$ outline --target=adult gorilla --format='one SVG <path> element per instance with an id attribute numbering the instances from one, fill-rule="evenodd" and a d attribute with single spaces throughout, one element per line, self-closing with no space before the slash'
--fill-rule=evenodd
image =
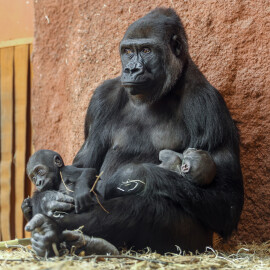
<path id="1" fill-rule="evenodd" d="M 237 226 L 242 208 L 243 200 L 242 176 L 239 159 L 239 146 L 237 130 L 221 95 L 206 79 L 190 58 L 185 31 L 177 14 L 171 9 L 157 8 L 142 18 L 130 25 L 120 44 L 120 52 L 123 68 L 121 77 L 106 81 L 96 89 L 88 108 L 85 125 L 85 142 L 73 161 L 75 166 L 95 169 L 103 174 L 98 190 L 106 197 L 102 205 L 109 211 L 109 215 L 97 203 L 85 213 L 68 215 L 60 220 L 53 221 L 42 214 L 37 216 L 27 225 L 28 231 L 41 226 L 43 233 L 33 233 L 34 250 L 43 255 L 45 250 L 51 250 L 51 243 L 62 241 L 58 234 L 65 229 L 75 229 L 84 224 L 85 235 L 104 238 L 118 247 L 125 246 L 140 249 L 148 246 L 159 252 L 176 251 L 175 245 L 180 246 L 182 250 L 204 250 L 205 246 L 212 244 L 212 233 L 216 232 L 226 239 Z M 213 182 L 207 186 L 198 186 L 175 172 L 159 167 L 158 153 L 163 149 L 170 149 L 180 153 L 190 147 L 202 149 L 210 153 L 216 165 L 216 175 Z M 46 203 L 50 197 L 43 193 L 45 214 L 52 208 L 60 210 L 70 207 L 63 200 Z M 127 179 L 138 179 L 144 182 L 132 192 L 127 191 L 122 196 L 120 187 Z"/>

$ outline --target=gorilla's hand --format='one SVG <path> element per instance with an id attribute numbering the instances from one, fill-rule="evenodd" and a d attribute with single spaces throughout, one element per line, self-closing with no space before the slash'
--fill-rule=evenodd
<path id="1" fill-rule="evenodd" d="M 90 237 L 78 231 L 73 231 L 65 230 L 67 231 L 63 231 L 62 235 L 63 237 L 63 241 L 65 241 L 69 250 L 73 245 L 76 249 L 76 253 L 78 254 L 82 251 L 84 251 L 86 256 L 87 255 L 95 254 L 99 255 L 103 255 L 107 254 L 118 255 L 119 253 L 116 247 L 107 241 L 103 239 L 100 238 Z"/>
<path id="2" fill-rule="evenodd" d="M 75 188 L 74 194 L 75 206 L 75 212 L 78 213 L 82 212 L 89 208 L 90 205 L 92 201 L 89 187 L 84 184 L 78 183 Z"/>
<path id="3" fill-rule="evenodd" d="M 57 228 L 57 224 L 49 218 L 45 216 L 42 214 L 36 214 L 31 220 L 25 227 L 26 232 L 27 231 L 32 232 L 32 236 L 31 241 L 33 250 L 34 250 L 37 255 L 43 257 L 48 256 L 52 256 L 56 255 L 54 249 L 55 251 L 54 246 L 56 249 L 60 241 L 59 236 L 59 229 Z"/>
<path id="4" fill-rule="evenodd" d="M 29 221 L 32 217 L 32 199 L 30 198 L 26 198 L 22 203 L 21 208 L 23 213 L 26 220 Z"/>
<path id="5" fill-rule="evenodd" d="M 75 208 L 75 212 L 78 213 L 82 212 L 88 209 L 92 201 L 92 195 L 90 192 L 90 187 L 92 187 L 95 182 L 97 176 L 97 172 L 96 169 L 92 168 L 84 168 L 79 178 L 77 179 L 74 192 Z"/>
<path id="6" fill-rule="evenodd" d="M 62 217 L 68 212 L 72 211 L 74 208 L 74 199 L 68 195 L 55 191 L 46 191 L 43 196 L 42 199 L 41 210 L 42 208 L 42 213 L 50 217 Z M 63 215 L 62 215 L 58 213 L 63 213 Z M 57 215 L 54 214 L 57 213 Z"/>

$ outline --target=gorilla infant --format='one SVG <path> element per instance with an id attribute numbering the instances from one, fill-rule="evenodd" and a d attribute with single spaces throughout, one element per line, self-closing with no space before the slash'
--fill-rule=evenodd
<path id="1" fill-rule="evenodd" d="M 168 169 L 180 173 L 182 176 L 199 185 L 206 185 L 210 184 L 213 180 L 215 176 L 216 172 L 216 167 L 214 162 L 208 151 L 198 150 L 194 148 L 189 148 L 181 154 L 174 151 L 165 149 L 165 150 L 160 151 L 159 156 L 159 160 L 163 162 L 159 166 L 163 168 Z"/>
<path id="2" fill-rule="evenodd" d="M 22 204 L 22 210 L 28 222 L 33 216 L 43 211 L 42 207 L 44 202 L 39 200 L 37 195 L 39 192 L 52 191 L 58 191 L 64 194 L 74 195 L 75 205 L 75 211 L 79 213 L 88 208 L 91 202 L 90 193 L 90 188 L 96 178 L 96 169 L 82 169 L 71 166 L 65 166 L 62 157 L 56 152 L 49 150 L 40 150 L 31 156 L 27 164 L 27 175 L 36 187 L 36 190 L 32 198 L 25 199 Z M 85 236 L 77 231 L 70 231 L 66 230 L 62 234 L 61 242 L 66 242 L 68 250 L 73 246 L 74 246 L 78 255 L 83 250 L 87 254 L 105 254 L 109 253 L 114 255 L 118 254 L 117 248 L 104 239 Z M 61 218 L 67 212 L 51 211 L 50 217 Z M 73 199 L 67 197 L 64 199 L 69 199 L 69 204 L 66 210 L 69 211 L 73 206 Z M 48 255 L 52 255 L 51 251 Z"/>
<path id="3" fill-rule="evenodd" d="M 43 203 L 37 199 L 37 193 L 52 190 L 58 191 L 64 194 L 72 195 L 75 203 L 75 212 L 78 213 L 83 211 L 89 207 L 92 201 L 91 199 L 90 190 L 96 178 L 97 173 L 95 169 L 81 168 L 77 168 L 73 166 L 65 166 L 62 157 L 56 152 L 49 150 L 39 150 L 31 156 L 27 164 L 27 174 L 29 178 L 36 187 L 36 192 L 31 200 L 32 210 L 34 214 L 42 212 L 41 208 Z M 22 209 L 28 221 L 31 217 L 31 213 L 30 209 L 26 210 Z M 25 203 L 30 204 L 30 199 L 25 199 L 22 206 L 26 206 Z"/>

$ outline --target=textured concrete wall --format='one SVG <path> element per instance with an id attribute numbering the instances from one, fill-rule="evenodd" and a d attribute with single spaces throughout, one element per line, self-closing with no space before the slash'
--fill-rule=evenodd
<path id="1" fill-rule="evenodd" d="M 270 11 L 268 1 L 258 0 L 192 0 L 179 1 L 169 0 L 148 1 L 84 0 L 35 0 L 35 47 L 33 56 L 34 70 L 34 86 L 32 103 L 34 131 L 34 143 L 36 150 L 42 148 L 54 149 L 62 154 L 67 163 L 71 162 L 83 141 L 83 125 L 86 109 L 94 89 L 105 79 L 111 78 L 120 74 L 120 62 L 118 54 L 118 45 L 128 25 L 157 6 L 174 7 L 182 19 L 189 37 L 190 51 L 192 57 L 211 83 L 222 93 L 234 118 L 238 123 L 241 136 L 241 160 L 245 184 L 245 206 L 236 239 L 247 242 L 254 241 L 258 242 L 268 240 L 270 236 L 270 135 L 270 80 L 269 67 Z"/>

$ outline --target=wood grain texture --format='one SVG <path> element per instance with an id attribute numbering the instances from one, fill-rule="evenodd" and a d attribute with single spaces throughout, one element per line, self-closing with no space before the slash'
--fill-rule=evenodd
<path id="1" fill-rule="evenodd" d="M 13 140 L 12 142 L 13 134 L 13 64 L 14 50 L 11 46 L 10 48 L 2 48 L 1 51 L 1 231 L 3 240 L 7 240 L 11 238 L 10 229 L 10 221 L 11 209 L 10 198 L 11 192 L 12 162 L 13 158 L 12 154 Z"/>
<path id="2" fill-rule="evenodd" d="M 15 152 L 15 237 L 19 238 L 23 238 L 23 214 L 21 210 L 21 204 L 25 196 L 25 173 L 26 151 L 27 137 L 26 139 L 27 123 L 27 107 L 28 73 L 28 65 L 29 45 L 20 45 L 15 47 L 14 53 L 15 85 Z"/>

